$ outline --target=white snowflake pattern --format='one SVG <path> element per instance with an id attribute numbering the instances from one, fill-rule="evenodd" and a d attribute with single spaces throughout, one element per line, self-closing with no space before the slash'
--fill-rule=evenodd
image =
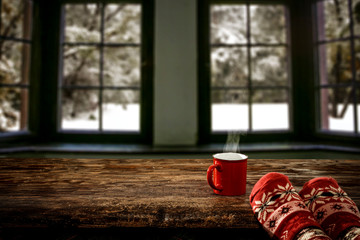
<path id="1" fill-rule="evenodd" d="M 260 201 L 255 201 L 255 205 L 253 207 L 253 211 L 258 214 L 258 218 L 260 222 L 264 222 L 267 218 L 270 213 L 274 212 L 276 207 L 281 203 L 285 201 L 290 201 L 295 199 L 298 200 L 302 200 L 301 198 L 294 188 L 289 182 L 285 186 L 277 185 L 277 189 L 276 187 L 272 192 L 264 193 L 263 194 Z M 278 195 L 280 196 L 274 199 L 276 200 L 272 200 L 274 196 L 276 196 Z"/>
<path id="2" fill-rule="evenodd" d="M 352 204 L 356 205 L 347 194 L 347 193 L 343 191 L 340 187 L 336 188 L 332 186 L 330 186 L 330 188 L 329 192 L 333 194 L 333 197 L 342 202 L 344 202 L 344 201 L 349 203 Z"/>
<path id="3" fill-rule="evenodd" d="M 258 218 L 260 222 L 264 222 L 266 220 L 268 213 L 270 213 L 274 212 L 274 208 L 273 206 L 275 202 L 276 201 L 271 201 L 272 196 L 273 192 L 268 192 L 267 194 L 265 193 L 264 192 L 260 201 L 255 201 L 255 205 L 253 207 L 253 211 L 256 213 L 258 213 Z"/>
<path id="4" fill-rule="evenodd" d="M 343 191 L 340 187 L 336 188 L 334 186 L 330 186 L 328 187 L 315 189 L 314 187 L 309 194 L 304 195 L 304 201 L 307 206 L 314 212 L 317 205 L 318 204 L 325 204 L 325 201 L 329 201 L 334 198 L 341 201 L 342 202 L 347 202 L 353 204 L 355 204 L 348 196 L 346 192 Z"/>
<path id="5" fill-rule="evenodd" d="M 317 189 L 313 188 L 310 193 L 311 194 L 305 194 L 303 199 L 305 203 L 312 211 L 313 213 L 315 210 L 315 208 L 317 204 L 325 204 L 324 199 L 324 198 L 322 195 L 324 191 L 322 190 L 325 190 L 321 188 Z"/>
<path id="6" fill-rule="evenodd" d="M 281 195 L 280 195 L 279 199 L 281 202 L 295 200 L 302 200 L 301 198 L 294 188 L 291 184 L 287 183 L 285 187 L 283 186 L 278 185 L 279 190 L 281 191 Z"/>

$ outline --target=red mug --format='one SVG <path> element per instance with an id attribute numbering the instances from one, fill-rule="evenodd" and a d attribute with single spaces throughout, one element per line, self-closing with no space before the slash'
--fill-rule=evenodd
<path id="1" fill-rule="evenodd" d="M 232 196 L 245 194 L 246 190 L 247 161 L 248 157 L 245 155 L 237 153 L 219 153 L 214 155 L 213 156 L 213 165 L 210 166 L 207 171 L 207 179 L 208 183 L 213 189 L 216 194 L 228 196 Z"/>

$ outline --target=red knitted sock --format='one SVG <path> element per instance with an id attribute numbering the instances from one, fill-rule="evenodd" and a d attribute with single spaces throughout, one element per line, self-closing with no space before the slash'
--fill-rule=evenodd
<path id="1" fill-rule="evenodd" d="M 339 186 L 335 179 L 328 177 L 320 177 L 311 180 L 305 184 L 303 188 L 299 193 L 307 206 L 313 214 L 315 218 L 320 224 L 325 231 L 332 239 L 336 239 L 350 228 L 355 226 L 360 227 L 360 216 L 359 211 L 355 203 L 351 199 Z"/>
<path id="2" fill-rule="evenodd" d="M 321 229 L 320 225 L 315 220 L 312 214 L 306 206 L 301 198 L 285 175 L 278 173 L 268 173 L 259 180 L 254 186 L 250 195 L 250 203 L 255 214 L 258 220 L 272 238 L 284 240 L 292 239 L 305 228 L 316 228 Z M 315 234 L 310 239 L 330 239 L 324 234 Z"/>

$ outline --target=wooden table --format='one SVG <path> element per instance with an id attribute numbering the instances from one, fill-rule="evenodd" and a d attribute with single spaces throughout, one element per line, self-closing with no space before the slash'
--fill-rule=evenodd
<path id="1" fill-rule="evenodd" d="M 206 180 L 206 171 L 213 161 L 209 159 L 75 159 L 10 159 L 0 159 L 0 229 L 14 228 L 35 227 L 43 228 L 54 226 L 77 228 L 183 228 L 216 229 L 260 229 L 252 213 L 249 203 L 249 194 L 253 186 L 259 178 L 270 171 L 285 173 L 298 191 L 306 181 L 315 177 L 324 176 L 333 176 L 359 207 L 360 203 L 360 160 L 322 160 L 312 159 L 302 160 L 286 159 L 280 160 L 248 159 L 247 193 L 243 196 L 227 197 L 215 195 Z"/>

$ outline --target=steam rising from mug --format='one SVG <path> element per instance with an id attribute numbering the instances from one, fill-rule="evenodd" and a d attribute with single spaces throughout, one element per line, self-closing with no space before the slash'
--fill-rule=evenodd
<path id="1" fill-rule="evenodd" d="M 226 143 L 223 149 L 223 152 L 230 152 L 239 153 L 240 151 L 239 146 L 240 136 L 240 132 L 238 131 L 229 131 L 228 134 Z"/>

